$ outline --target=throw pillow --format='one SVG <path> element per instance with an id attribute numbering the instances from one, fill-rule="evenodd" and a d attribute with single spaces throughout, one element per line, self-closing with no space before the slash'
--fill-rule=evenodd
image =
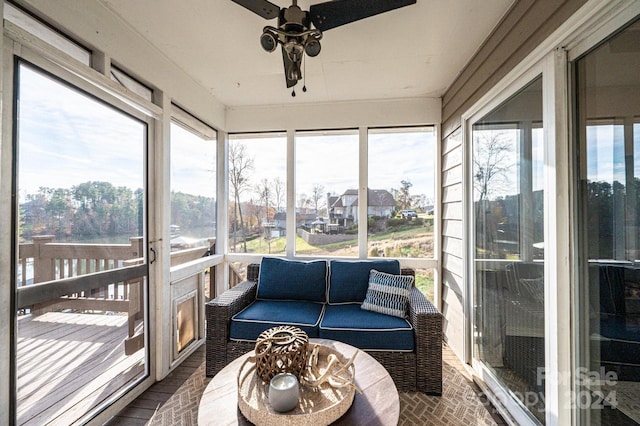
<path id="1" fill-rule="evenodd" d="M 411 289 L 414 282 L 414 277 L 409 275 L 395 275 L 377 271 L 371 269 L 368 288 L 365 299 L 360 309 L 362 309 L 403 318 L 405 317 Z"/>

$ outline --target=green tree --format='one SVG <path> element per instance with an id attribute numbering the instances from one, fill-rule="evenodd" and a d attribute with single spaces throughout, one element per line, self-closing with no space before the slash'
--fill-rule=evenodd
<path id="1" fill-rule="evenodd" d="M 401 209 L 410 209 L 412 205 L 412 201 L 410 193 L 410 188 L 414 185 L 409 181 L 405 180 L 401 180 L 401 186 L 398 195 L 397 201 Z"/>
<path id="2" fill-rule="evenodd" d="M 63 219 L 68 211 L 72 209 L 69 203 L 69 191 L 64 189 L 59 188 L 52 191 L 49 201 L 45 207 L 45 211 L 48 213 L 51 219 L 51 233 L 60 234 L 62 230 Z"/>

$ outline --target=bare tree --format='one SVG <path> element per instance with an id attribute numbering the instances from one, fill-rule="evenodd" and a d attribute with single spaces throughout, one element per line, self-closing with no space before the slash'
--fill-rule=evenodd
<path id="1" fill-rule="evenodd" d="M 280 212 L 283 202 L 284 204 L 285 189 L 285 185 L 279 177 L 276 177 L 273 181 L 273 191 L 275 199 L 276 210 Z"/>
<path id="2" fill-rule="evenodd" d="M 229 181 L 231 190 L 235 201 L 234 216 L 233 218 L 234 222 L 234 248 L 236 245 L 236 230 L 235 228 L 238 224 L 236 217 L 236 211 L 238 215 L 240 230 L 243 237 L 244 252 L 247 252 L 245 230 L 240 199 L 241 194 L 249 188 L 249 173 L 253 170 L 254 164 L 253 158 L 249 157 L 244 144 L 238 143 L 231 143 L 229 147 Z"/>
<path id="3" fill-rule="evenodd" d="M 259 202 L 261 206 L 264 206 L 265 210 L 265 219 L 268 223 L 270 219 L 270 205 L 272 201 L 273 196 L 272 185 L 267 178 L 263 178 L 261 182 L 256 186 L 256 192 L 259 197 Z"/>
<path id="4" fill-rule="evenodd" d="M 297 205 L 300 210 L 300 213 L 302 213 L 302 209 L 306 209 L 308 207 L 310 200 L 305 193 L 300 193 L 298 196 L 298 200 Z"/>
<path id="5" fill-rule="evenodd" d="M 503 132 L 487 131 L 475 132 L 473 161 L 474 163 L 474 186 L 478 195 L 478 200 L 486 200 L 491 192 L 501 189 L 501 180 L 506 178 L 506 172 L 511 168 L 513 163 L 509 157 L 513 155 L 513 148 L 509 138 L 505 136 Z"/>
<path id="6" fill-rule="evenodd" d="M 312 189 L 312 193 L 310 201 L 313 205 L 317 216 L 319 213 L 319 208 L 326 204 L 325 201 L 326 194 L 325 193 L 325 187 L 321 184 L 314 184 Z"/>
<path id="7" fill-rule="evenodd" d="M 265 211 L 262 223 L 263 225 L 263 237 L 268 246 L 268 253 L 271 253 L 271 231 L 273 228 L 270 215 L 272 210 L 271 205 L 273 201 L 274 192 L 273 188 L 274 184 L 270 182 L 267 178 L 263 178 L 261 182 L 256 187 L 256 191 L 259 197 L 259 203 L 263 206 Z"/>
<path id="8" fill-rule="evenodd" d="M 474 151 L 473 155 L 474 171 L 474 186 L 476 198 L 476 216 L 477 242 L 478 246 L 491 251 L 495 251 L 494 242 L 497 238 L 497 225 L 502 215 L 502 205 L 490 202 L 489 197 L 493 192 L 502 192 L 508 184 L 507 173 L 514 163 L 513 156 L 514 150 L 510 137 L 503 132 L 491 130 L 474 132 Z"/>

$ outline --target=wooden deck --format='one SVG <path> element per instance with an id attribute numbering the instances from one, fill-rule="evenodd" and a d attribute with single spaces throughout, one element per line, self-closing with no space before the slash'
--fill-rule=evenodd
<path id="1" fill-rule="evenodd" d="M 18 319 L 17 372 L 17 420 L 19 425 L 69 425 L 91 411 L 145 373 L 145 350 L 140 350 L 129 356 L 125 355 L 123 342 L 128 335 L 127 315 L 89 314 L 50 312 L 37 316 L 27 315 Z"/>

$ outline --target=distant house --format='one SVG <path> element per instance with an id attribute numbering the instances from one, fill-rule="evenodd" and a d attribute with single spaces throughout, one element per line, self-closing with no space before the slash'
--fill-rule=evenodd
<path id="1" fill-rule="evenodd" d="M 309 228 L 313 225 L 313 221 L 317 219 L 317 214 L 313 213 L 304 213 L 296 212 L 296 227 L 304 226 Z M 286 230 L 286 212 L 277 212 L 274 217 L 274 226 L 276 230 L 282 231 Z"/>
<path id="2" fill-rule="evenodd" d="M 358 216 L 359 202 L 357 189 L 349 189 L 339 196 L 333 196 L 327 193 L 327 201 L 330 223 L 336 223 L 345 226 L 349 226 L 358 222 Z M 396 206 L 396 202 L 393 196 L 389 191 L 382 189 L 368 189 L 367 200 L 368 198 L 367 217 L 391 217 Z"/>

